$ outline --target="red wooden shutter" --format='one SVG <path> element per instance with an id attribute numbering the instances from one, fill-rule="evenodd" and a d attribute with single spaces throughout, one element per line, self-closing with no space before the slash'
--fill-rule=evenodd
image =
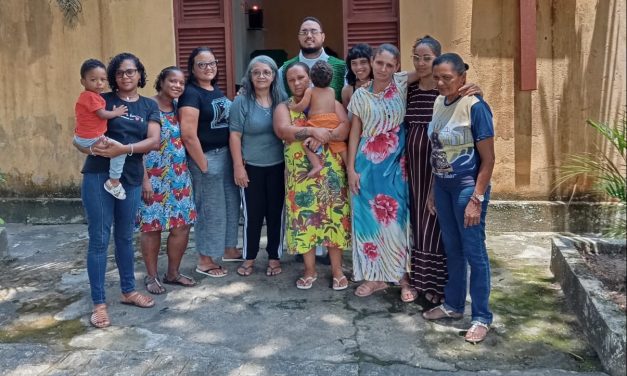
<path id="1" fill-rule="evenodd" d="M 367 43 L 375 48 L 384 43 L 391 43 L 399 48 L 399 4 L 398 0 L 343 0 L 344 14 L 344 48 L 346 52 L 354 45 L 360 43 Z"/>
<path id="2" fill-rule="evenodd" d="M 188 56 L 195 47 L 206 46 L 212 49 L 219 62 L 218 66 L 219 72 L 218 86 L 228 97 L 233 98 L 234 94 L 233 63 L 231 41 L 231 0 L 174 0 L 174 7 L 177 60 L 180 67 L 186 70 Z"/>

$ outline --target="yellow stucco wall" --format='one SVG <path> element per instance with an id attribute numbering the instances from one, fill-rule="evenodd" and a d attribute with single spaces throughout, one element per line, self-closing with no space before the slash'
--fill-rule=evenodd
<path id="1" fill-rule="evenodd" d="M 6 173 L 8 181 L 4 191 L 25 196 L 75 193 L 80 182 L 80 170 L 84 157 L 71 146 L 74 125 L 73 110 L 75 101 L 81 90 L 79 68 L 86 58 L 95 57 L 106 63 L 116 53 L 128 51 L 137 55 L 145 65 L 150 80 L 141 94 L 154 95 L 152 84 L 160 69 L 175 62 L 172 0 L 150 0 L 150 8 L 145 0 L 82 0 L 82 16 L 74 28 L 66 25 L 56 1 L 42 0 L 3 0 L 0 15 L 0 122 L 0 171 Z"/>
<path id="2" fill-rule="evenodd" d="M 569 153 L 591 151 L 598 138 L 585 124 L 586 118 L 612 122 L 617 120 L 625 106 L 625 5 L 623 0 L 537 0 L 537 61 L 538 91 L 518 91 L 518 0 L 449 0 L 427 1 L 400 0 L 402 69 L 412 69 L 410 54 L 415 39 L 426 34 L 436 37 L 443 44 L 443 51 L 459 53 L 470 65 L 469 80 L 480 84 L 494 113 L 497 161 L 493 180 L 495 193 L 501 198 L 549 198 L 555 196 L 554 185 L 556 169 Z"/>
<path id="3" fill-rule="evenodd" d="M 591 150 L 598 137 L 585 127 L 585 118 L 614 122 L 625 107 L 625 6 L 622 0 L 537 0 L 537 54 L 538 90 L 527 92 L 518 91 L 517 55 L 518 51 L 518 0 L 400 0 L 402 69 L 412 69 L 410 53 L 415 38 L 428 33 L 439 39 L 445 50 L 460 53 L 470 65 L 469 79 L 480 84 L 495 115 L 497 163 L 494 175 L 494 191 L 499 198 L 554 198 L 554 181 L 556 169 L 568 153 Z M 73 109 L 75 99 L 82 89 L 79 83 L 79 66 L 85 58 L 95 57 L 105 61 L 118 52 L 129 51 L 138 55 L 146 66 L 150 82 L 141 94 L 152 95 L 154 78 L 160 69 L 175 62 L 172 0 L 135 0 L 82 0 L 83 12 L 75 28 L 66 25 L 55 0 L 3 0 L 0 15 L 0 164 L 0 171 L 7 173 L 8 184 L 0 190 L 0 196 L 75 195 L 80 181 L 80 169 L 84 158 L 70 145 L 74 126 Z M 268 33 L 266 48 L 285 48 L 292 57 L 297 48 L 295 31 L 301 17 L 294 17 L 292 26 L 273 18 L 270 8 L 291 9 L 285 0 L 266 0 L 266 26 L 279 33 Z M 325 24 L 328 45 L 341 52 L 342 31 L 340 1 L 334 2 L 330 11 L 318 3 L 312 14 L 318 15 Z M 287 29 L 275 30 L 279 24 Z"/>

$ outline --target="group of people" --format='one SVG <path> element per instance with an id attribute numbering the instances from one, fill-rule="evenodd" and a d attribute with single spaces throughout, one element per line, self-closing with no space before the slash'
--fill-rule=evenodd
<path id="1" fill-rule="evenodd" d="M 280 274 L 284 242 L 289 253 L 303 255 L 304 270 L 295 287 L 309 290 L 317 279 L 316 248 L 328 249 L 334 290 L 344 290 L 350 284 L 342 269 L 342 251 L 353 249 L 353 280 L 360 283 L 354 294 L 363 298 L 396 283 L 401 285 L 401 300 L 410 303 L 422 295 L 434 306 L 422 314 L 426 320 L 463 317 L 469 264 L 472 325 L 465 336 L 468 342 L 481 342 L 486 336 L 493 318 L 489 308 L 490 270 L 485 243 L 485 222 L 494 158 L 492 115 L 477 86 L 465 83 L 468 67 L 457 54 L 442 54 L 439 42 L 428 35 L 417 40 L 411 50 L 415 71 L 400 73 L 400 53 L 395 46 L 386 43 L 374 49 L 362 43 L 352 47 L 345 61 L 326 55 L 323 46 L 325 35 L 320 20 L 307 16 L 297 30 L 301 53 L 279 68 L 271 58 L 259 55 L 249 62 L 239 95 L 231 102 L 216 85 L 220 64 L 210 47 L 195 48 L 188 58 L 187 79 L 178 67 L 166 67 L 155 80 L 156 96 L 147 99 L 136 92 L 146 84 L 146 71 L 138 58 L 128 52 L 115 56 L 106 68 L 88 59 L 81 70 L 82 81 L 91 101 L 87 107 L 77 102 L 76 147 L 88 155 L 83 170 L 82 196 L 88 220 L 89 242 L 87 264 L 94 307 L 90 322 L 98 328 L 109 326 L 104 287 L 107 250 L 112 223 L 123 303 L 145 308 L 154 306 L 154 299 L 135 290 L 132 237 L 134 226 L 141 230 L 141 249 L 146 267 L 145 287 L 152 295 L 166 292 L 165 283 L 191 287 L 198 282 L 178 271 L 193 224 L 198 254 L 196 272 L 211 277 L 225 277 L 228 272 L 219 261 L 240 261 L 236 273 L 245 277 L 253 274 L 264 220 L 267 228 L 268 277 Z M 160 278 L 156 269 L 162 231 L 167 231 L 168 271 Z M 88 134 L 78 114 L 91 112 L 100 130 Z M 242 252 L 236 248 L 241 205 L 244 221 L 244 246 Z M 112 91 L 101 95 L 106 80 Z"/>

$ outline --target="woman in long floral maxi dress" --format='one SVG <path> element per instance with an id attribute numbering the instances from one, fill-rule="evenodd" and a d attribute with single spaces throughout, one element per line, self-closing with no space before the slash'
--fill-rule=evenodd
<path id="1" fill-rule="evenodd" d="M 305 126 L 307 119 L 303 113 L 291 111 L 285 103 L 278 105 L 274 115 L 274 129 L 277 136 L 285 141 L 284 155 L 286 171 L 286 240 L 288 253 L 302 254 L 305 268 L 303 276 L 297 280 L 296 287 L 300 289 L 309 289 L 318 278 L 315 263 L 315 249 L 319 246 L 328 247 L 332 273 L 332 286 L 334 290 L 342 290 L 348 288 L 348 281 L 342 272 L 342 252 L 350 247 L 351 226 L 346 173 L 339 153 L 333 153 L 325 143 L 322 148 L 323 168 L 315 178 L 306 176 L 312 167 L 305 154 L 303 144 L 312 141 L 319 144 L 333 140 L 340 141 L 345 139 L 348 133 L 348 120 L 342 105 L 336 101 L 336 111 L 343 124 L 331 131 L 324 129 Z M 307 65 L 298 62 L 288 66 L 285 71 L 288 84 L 293 95 L 292 100 L 299 103 L 310 84 Z M 318 148 L 308 144 L 314 150 Z"/>
<path id="2" fill-rule="evenodd" d="M 358 296 L 367 296 L 388 286 L 386 282 L 398 282 L 405 273 L 408 261 L 409 235 L 408 188 L 404 157 L 405 131 L 402 124 L 405 114 L 408 76 L 406 72 L 396 73 L 399 66 L 399 51 L 392 45 L 384 44 L 377 49 L 372 59 L 374 79 L 371 85 L 357 89 L 347 108 L 353 115 L 349 145 L 347 172 L 352 193 L 353 243 L 353 268 L 355 281 L 366 280 L 354 293 Z"/>

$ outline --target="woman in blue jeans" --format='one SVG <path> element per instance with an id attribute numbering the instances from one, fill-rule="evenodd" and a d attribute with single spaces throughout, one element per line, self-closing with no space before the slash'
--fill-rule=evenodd
<path id="1" fill-rule="evenodd" d="M 485 221 L 490 191 L 490 181 L 495 161 L 494 144 L 494 132 L 491 110 L 481 96 L 459 96 L 458 89 L 465 84 L 468 67 L 458 54 L 448 53 L 436 58 L 433 63 L 433 76 L 440 94 L 435 101 L 433 116 L 428 129 L 428 134 L 432 147 L 430 159 L 434 176 L 432 194 L 427 205 L 431 213 L 437 212 L 447 259 L 448 281 L 444 289 L 445 300 L 443 304 L 423 313 L 423 317 L 428 320 L 463 317 L 466 297 L 467 275 L 467 265 L 470 265 L 471 326 L 465 336 L 466 342 L 477 343 L 485 339 L 493 319 L 489 306 L 490 284 L 490 267 L 485 242 Z"/>
<path id="2" fill-rule="evenodd" d="M 128 114 L 108 120 L 106 136 L 120 142 L 120 144 L 95 145 L 90 148 L 76 147 L 88 155 L 82 170 L 83 176 L 81 195 L 88 223 L 89 243 L 87 258 L 87 268 L 94 307 L 90 320 L 91 324 L 99 329 L 110 325 L 105 298 L 105 285 L 104 281 L 107 263 L 107 253 L 112 224 L 115 247 L 115 258 L 119 273 L 122 296 L 121 303 L 147 308 L 155 306 L 152 298 L 138 293 L 135 289 L 133 237 L 134 223 L 140 200 L 143 171 L 142 154 L 159 147 L 159 110 L 154 100 L 138 95 L 137 88 L 145 86 L 146 76 L 144 66 L 137 57 L 129 53 L 121 53 L 112 58 L 107 68 L 107 78 L 112 91 L 103 95 L 107 110 L 124 105 L 128 108 Z M 104 184 L 108 178 L 109 158 L 127 153 L 121 181 L 126 193 L 126 199 L 120 201 L 105 191 Z"/>

